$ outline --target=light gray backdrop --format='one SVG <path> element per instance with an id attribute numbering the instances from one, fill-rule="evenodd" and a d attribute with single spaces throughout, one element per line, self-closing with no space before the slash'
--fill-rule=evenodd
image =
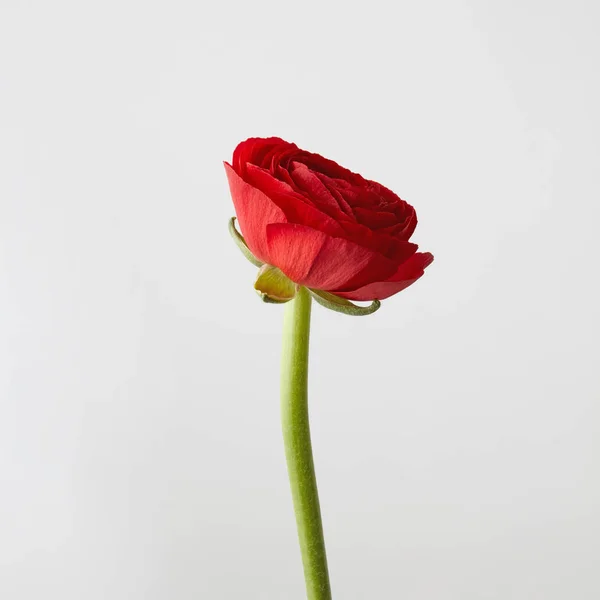
<path id="1" fill-rule="evenodd" d="M 303 599 L 303 584 L 278 422 L 278 372 L 282 307 L 262 305 L 252 290 L 254 270 L 233 245 L 225 230 L 232 208 L 221 163 L 246 136 L 280 135 L 389 186 L 415 205 L 421 220 L 414 239 L 437 258 L 420 283 L 387 302 L 375 316 L 355 320 L 314 307 L 310 388 L 314 441 L 335 600 L 595 600 L 600 597 L 600 503 L 598 257 L 600 122 L 598 3 L 589 2 L 379 2 L 33 1 L 1 0 L 0 25 L 0 597 L 6 600 Z"/>

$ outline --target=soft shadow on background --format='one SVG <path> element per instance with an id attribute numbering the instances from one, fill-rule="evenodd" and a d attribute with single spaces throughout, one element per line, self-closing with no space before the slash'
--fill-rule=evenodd
<path id="1" fill-rule="evenodd" d="M 47 598 L 103 600 L 223 599 L 302 600 L 303 584 L 279 426 L 278 383 L 281 307 L 260 304 L 252 289 L 254 271 L 227 237 L 227 220 L 233 213 L 222 165 L 242 138 L 277 134 L 387 185 L 416 206 L 420 220 L 414 240 L 437 257 L 423 279 L 366 319 L 353 319 L 315 307 L 311 357 L 311 401 L 314 443 L 334 596 L 346 600 L 409 598 L 413 600 L 595 600 L 599 597 L 600 503 L 598 258 L 600 105 L 598 7 L 594 2 L 181 2 L 4 2 L 0 12 L 0 597 L 12 600 Z"/>

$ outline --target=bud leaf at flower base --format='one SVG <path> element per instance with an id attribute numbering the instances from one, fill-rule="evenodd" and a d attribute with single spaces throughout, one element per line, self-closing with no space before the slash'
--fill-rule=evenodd
<path id="1" fill-rule="evenodd" d="M 260 267 L 264 264 L 256 258 L 252 253 L 248 247 L 243 237 L 237 230 L 235 226 L 236 217 L 232 217 L 229 222 L 228 228 L 231 236 L 234 241 L 238 247 L 247 259 L 247 260 L 257 267 Z"/>
<path id="2" fill-rule="evenodd" d="M 353 316 L 363 316 L 371 314 L 378 310 L 382 303 L 378 300 L 374 300 L 369 306 L 359 306 L 343 298 L 324 291 L 309 289 L 310 293 L 317 302 L 328 309 L 345 314 Z"/>
<path id="3" fill-rule="evenodd" d="M 259 270 L 254 286 L 264 302 L 273 303 L 283 303 L 287 302 L 295 297 L 297 290 L 297 285 L 288 278 L 276 267 L 270 265 L 264 264 Z"/>

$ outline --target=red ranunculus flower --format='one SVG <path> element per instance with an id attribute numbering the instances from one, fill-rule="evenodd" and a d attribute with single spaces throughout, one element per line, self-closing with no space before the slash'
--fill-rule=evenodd
<path id="1" fill-rule="evenodd" d="M 364 178 L 319 155 L 299 149 L 296 145 L 277 138 L 251 138 L 238 145 L 234 152 L 232 164 L 225 163 L 230 189 L 241 231 L 249 248 L 258 259 L 279 269 L 294 282 L 312 289 L 326 291 L 347 299 L 356 300 L 384 299 L 406 288 L 423 275 L 424 270 L 433 260 L 431 253 L 417 253 L 418 246 L 408 241 L 415 230 L 417 219 L 414 208 L 384 186 Z"/>

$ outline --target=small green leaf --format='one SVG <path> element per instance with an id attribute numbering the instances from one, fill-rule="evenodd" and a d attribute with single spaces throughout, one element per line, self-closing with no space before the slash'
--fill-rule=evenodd
<path id="1" fill-rule="evenodd" d="M 260 267 L 264 264 L 256 258 L 252 253 L 246 244 L 244 239 L 242 235 L 236 230 L 235 223 L 236 217 L 232 217 L 229 222 L 229 231 L 234 241 L 238 247 L 247 259 L 254 265 Z"/>
<path id="2" fill-rule="evenodd" d="M 264 264 L 259 270 L 254 286 L 261 297 L 263 301 L 271 303 L 284 303 L 294 298 L 296 294 L 297 288 L 296 284 L 288 278 L 277 268 L 270 265 Z"/>
<path id="3" fill-rule="evenodd" d="M 324 291 L 309 289 L 310 293 L 317 302 L 328 309 L 345 314 L 353 316 L 363 316 L 371 314 L 378 310 L 382 303 L 378 300 L 374 300 L 369 306 L 359 306 L 346 299 Z"/>

